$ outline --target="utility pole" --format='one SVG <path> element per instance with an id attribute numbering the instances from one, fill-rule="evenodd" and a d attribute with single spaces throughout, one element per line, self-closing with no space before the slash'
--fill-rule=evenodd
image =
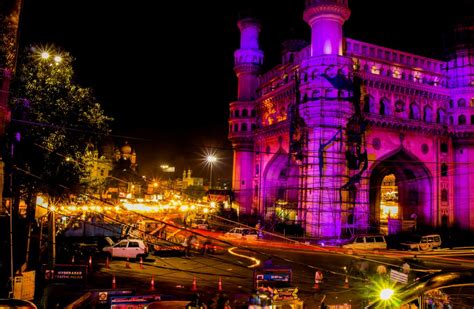
<path id="1" fill-rule="evenodd" d="M 18 34 L 20 14 L 22 6 L 22 0 L 2 0 L 0 3 L 0 16 L 4 17 L 0 19 L 0 50 L 4 51 L 0 56 L 0 205 L 8 205 L 4 201 L 3 197 L 5 168 L 5 164 L 3 160 L 4 151 L 7 147 L 6 142 L 6 129 L 10 121 L 11 115 L 8 105 L 11 81 L 15 72 L 18 52 Z M 14 268 L 13 251 L 13 200 L 9 199 L 10 251 L 10 260 L 11 290 L 10 297 L 13 297 Z M 10 192 L 11 190 L 11 178 L 10 180 Z"/>

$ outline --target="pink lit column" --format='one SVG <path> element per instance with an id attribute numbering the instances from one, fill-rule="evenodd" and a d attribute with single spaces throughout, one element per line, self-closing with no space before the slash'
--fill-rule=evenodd
<path id="1" fill-rule="evenodd" d="M 252 201 L 253 194 L 254 148 L 254 136 L 253 129 L 256 125 L 255 101 L 259 75 L 263 61 L 264 54 L 259 48 L 259 34 L 261 26 L 257 20 L 250 18 L 246 18 L 238 21 L 238 26 L 241 33 L 240 48 L 234 52 L 234 60 L 235 64 L 234 69 L 238 79 L 237 101 L 230 102 L 229 139 L 232 143 L 234 152 L 233 173 L 233 188 L 235 195 L 235 200 L 239 205 L 241 213 L 250 214 L 253 208 Z"/>

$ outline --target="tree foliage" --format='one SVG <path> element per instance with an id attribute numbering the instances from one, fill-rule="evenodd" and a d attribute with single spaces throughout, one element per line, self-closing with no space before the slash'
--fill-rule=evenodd
<path id="1" fill-rule="evenodd" d="M 10 131 L 13 159 L 14 186 L 21 194 L 42 192 L 54 197 L 59 197 L 77 189 L 81 178 L 85 176 L 85 152 L 92 146 L 97 146 L 100 141 L 109 131 L 109 124 L 112 119 L 106 116 L 101 106 L 94 97 L 91 89 L 82 87 L 74 82 L 73 60 L 68 52 L 59 52 L 58 48 L 51 47 L 46 50 L 31 46 L 20 55 L 16 77 L 11 98 L 12 120 Z"/>

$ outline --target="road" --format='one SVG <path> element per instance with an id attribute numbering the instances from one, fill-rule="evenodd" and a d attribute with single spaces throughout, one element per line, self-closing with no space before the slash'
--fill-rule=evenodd
<path id="1" fill-rule="evenodd" d="M 150 256 L 143 264 L 143 268 L 136 262 L 129 262 L 130 268 L 126 267 L 127 262 L 123 260 L 114 260 L 110 262 L 110 268 L 106 268 L 103 260 L 96 263 L 90 288 L 112 288 L 112 276 L 116 276 L 116 288 L 132 288 L 143 294 L 154 292 L 189 297 L 198 291 L 203 299 L 209 300 L 219 292 L 219 277 L 225 294 L 237 303 L 245 303 L 253 288 L 253 268 L 249 268 L 256 262 L 252 258 L 263 261 L 271 259 L 274 265 L 290 265 L 293 270 L 293 284 L 299 288 L 299 296 L 309 305 L 317 306 L 324 297 L 327 304 L 337 304 L 350 303 L 357 306 L 375 294 L 376 286 L 372 283 L 379 277 L 376 273 L 377 266 L 382 265 L 399 270 L 404 262 L 408 261 L 412 269 L 409 279 L 413 280 L 431 271 L 454 270 L 474 267 L 473 250 L 438 250 L 426 253 L 383 250 L 370 252 L 356 251 L 347 252 L 336 248 L 323 248 L 304 245 L 256 240 L 258 241 L 229 241 L 237 247 L 233 250 L 238 256 L 227 253 L 222 255 L 192 256 L 188 258 L 180 257 L 171 257 L 163 258 Z M 367 269 L 363 272 L 346 274 L 344 267 L 350 265 L 352 260 L 357 264 L 363 263 Z M 321 270 L 325 278 L 318 289 L 314 289 L 314 276 L 316 270 Z M 150 291 L 152 277 L 154 281 L 154 291 Z M 196 291 L 192 290 L 195 281 Z M 222 245 L 230 249 L 230 245 Z"/>

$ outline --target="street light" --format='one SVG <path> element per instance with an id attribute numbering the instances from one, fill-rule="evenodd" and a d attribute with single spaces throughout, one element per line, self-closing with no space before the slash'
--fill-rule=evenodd
<path id="1" fill-rule="evenodd" d="M 207 155 L 206 160 L 206 161 L 209 165 L 210 171 L 210 182 L 209 189 L 212 189 L 212 176 L 213 166 L 216 161 L 217 161 L 217 157 L 215 155 L 209 154 L 211 155 Z"/>

